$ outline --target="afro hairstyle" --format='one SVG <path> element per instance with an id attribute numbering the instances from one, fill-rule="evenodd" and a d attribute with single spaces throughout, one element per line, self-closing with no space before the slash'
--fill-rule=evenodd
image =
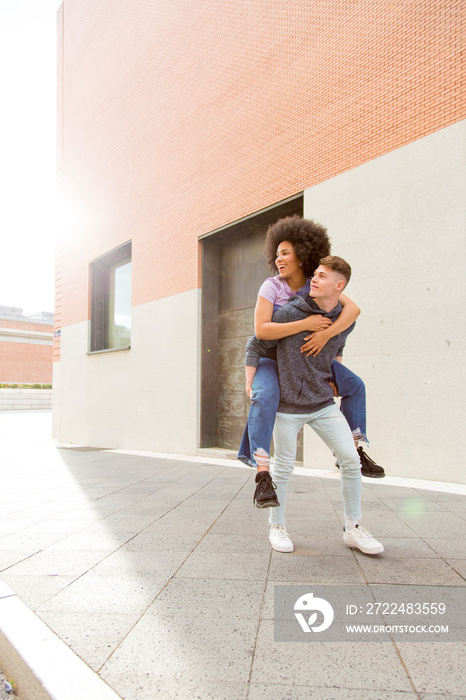
<path id="1" fill-rule="evenodd" d="M 279 220 L 268 228 L 265 241 L 264 253 L 268 264 L 272 271 L 276 272 L 275 262 L 279 244 L 284 241 L 290 242 L 298 259 L 302 264 L 302 268 L 306 277 L 311 277 L 319 265 L 320 260 L 329 255 L 331 247 L 326 228 L 319 224 L 298 215 L 294 215 Z"/>

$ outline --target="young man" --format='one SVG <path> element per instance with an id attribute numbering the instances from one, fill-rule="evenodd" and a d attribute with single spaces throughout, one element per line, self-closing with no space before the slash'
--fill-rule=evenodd
<path id="1" fill-rule="evenodd" d="M 331 386 L 332 374 L 330 367 L 333 360 L 341 360 L 346 338 L 355 325 L 330 339 L 317 356 L 308 356 L 299 352 L 303 342 L 301 333 L 278 340 L 262 341 L 268 348 L 276 346 L 280 389 L 280 401 L 274 427 L 275 458 L 272 473 L 276 486 L 279 506 L 271 509 L 269 520 L 271 525 L 269 539 L 272 546 L 278 552 L 293 552 L 293 545 L 285 528 L 285 511 L 288 481 L 294 469 L 298 432 L 306 424 L 310 425 L 337 457 L 341 472 L 341 484 L 344 508 L 345 524 L 343 539 L 345 545 L 355 547 L 368 554 L 376 554 L 384 551 L 383 545 L 358 524 L 361 517 L 361 465 L 351 430 L 345 418 L 334 401 L 334 394 Z M 351 269 L 347 262 L 336 256 L 328 256 L 322 259 L 311 281 L 310 295 L 305 298 L 297 297 L 277 310 L 273 316 L 273 321 L 283 323 L 298 320 L 312 314 L 319 314 L 332 320 L 336 319 L 341 311 L 340 296 L 350 279 Z M 252 338 L 249 342 L 253 345 L 259 341 Z"/>
<path id="2" fill-rule="evenodd" d="M 273 323 L 273 312 L 297 295 L 307 297 L 310 290 L 310 280 L 321 259 L 330 254 L 330 243 L 326 230 L 321 224 L 295 215 L 278 220 L 267 229 L 264 252 L 269 267 L 275 274 L 264 281 L 259 290 L 254 315 L 255 335 L 255 348 L 249 342 L 246 357 L 246 391 L 251 401 L 248 418 L 236 458 L 257 470 L 253 502 L 257 508 L 279 507 L 270 472 L 270 446 L 279 399 L 279 385 L 275 348 L 266 348 L 259 340 L 275 340 L 308 330 L 312 335 L 303 334 L 303 345 L 299 351 L 316 357 L 329 339 L 348 329 L 358 317 L 359 309 L 347 296 L 341 295 L 339 300 L 343 308 L 341 314 L 333 323 L 318 312 L 289 323 Z M 348 422 L 357 446 L 363 476 L 378 478 L 385 476 L 384 469 L 366 454 L 361 443 L 368 443 L 366 431 L 366 402 L 364 381 L 341 363 L 334 361 L 331 366 L 333 391 L 341 398 L 340 409 Z"/>

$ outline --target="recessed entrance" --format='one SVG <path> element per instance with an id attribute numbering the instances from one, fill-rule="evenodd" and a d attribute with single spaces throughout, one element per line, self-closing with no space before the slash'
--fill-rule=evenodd
<path id="1" fill-rule="evenodd" d="M 245 392 L 244 369 L 245 347 L 247 339 L 254 333 L 253 315 L 259 287 L 266 278 L 272 274 L 266 265 L 263 250 L 265 235 L 268 227 L 280 218 L 295 214 L 303 215 L 303 199 L 301 194 L 274 207 L 233 224 L 202 239 L 202 375 L 201 398 L 201 447 L 220 447 L 234 450 L 238 449 L 247 418 L 249 400 Z"/>

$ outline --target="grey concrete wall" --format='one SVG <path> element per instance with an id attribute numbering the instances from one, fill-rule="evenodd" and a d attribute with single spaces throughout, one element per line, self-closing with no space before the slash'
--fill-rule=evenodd
<path id="1" fill-rule="evenodd" d="M 353 266 L 353 277 L 346 292 L 362 308 L 362 315 L 347 345 L 344 362 L 366 381 L 368 401 L 368 432 L 371 444 L 369 452 L 391 475 L 466 483 L 462 442 L 465 423 L 464 392 L 466 376 L 463 348 L 466 337 L 464 321 L 466 244 L 466 120 L 306 190 L 304 201 L 304 215 L 326 225 L 332 240 L 332 252 L 346 258 Z M 307 429 L 305 440 L 305 466 L 328 468 L 334 459 Z"/>
<path id="2" fill-rule="evenodd" d="M 54 367 L 53 404 L 53 434 L 60 442 L 125 449 L 194 454 L 198 443 L 199 386 L 200 378 L 199 355 L 199 314 L 200 290 L 195 290 L 132 308 L 131 349 L 91 355 L 87 355 L 88 341 L 88 322 L 63 328 L 61 335 L 61 360 Z"/>
<path id="3" fill-rule="evenodd" d="M 25 410 L 52 409 L 52 390 L 16 389 L 0 389 L 0 411 L 21 410 Z"/>

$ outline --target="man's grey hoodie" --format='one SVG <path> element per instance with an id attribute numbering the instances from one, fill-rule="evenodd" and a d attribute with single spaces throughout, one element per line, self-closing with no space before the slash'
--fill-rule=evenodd
<path id="1" fill-rule="evenodd" d="M 246 346 L 246 365 L 258 367 L 260 357 L 270 357 L 270 350 L 276 347 L 280 388 L 279 412 L 298 414 L 313 413 L 331 405 L 334 401 L 333 391 L 329 383 L 332 379 L 331 365 L 336 356 L 342 355 L 347 336 L 354 329 L 355 323 L 350 328 L 329 340 L 315 358 L 299 351 L 310 332 L 306 331 L 278 340 L 259 340 L 254 336 L 250 338 Z M 298 296 L 274 312 L 272 321 L 281 323 L 299 320 L 311 315 L 319 314 L 335 322 L 342 309 L 340 302 L 329 312 L 323 311 L 309 295 L 305 298 Z"/>

